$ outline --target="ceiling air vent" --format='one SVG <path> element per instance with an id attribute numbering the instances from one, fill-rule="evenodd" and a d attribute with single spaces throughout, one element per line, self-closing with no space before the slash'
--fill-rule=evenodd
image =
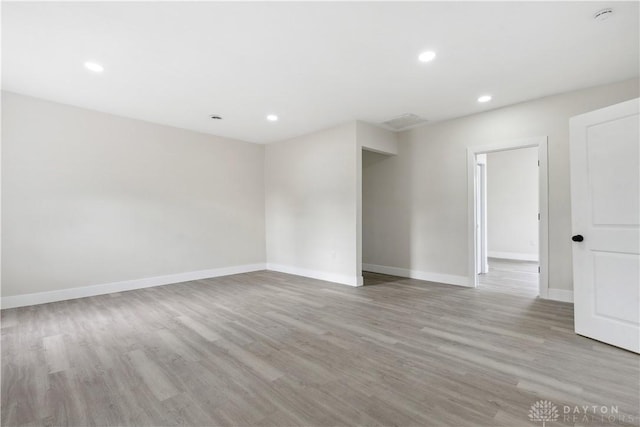
<path id="1" fill-rule="evenodd" d="M 407 113 L 394 118 L 384 122 L 381 124 L 393 130 L 398 131 L 404 130 L 418 126 L 423 124 L 427 122 L 427 120 L 417 115 L 413 114 Z"/>

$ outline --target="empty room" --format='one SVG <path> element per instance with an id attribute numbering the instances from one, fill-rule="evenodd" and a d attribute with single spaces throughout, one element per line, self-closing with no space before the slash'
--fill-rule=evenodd
<path id="1" fill-rule="evenodd" d="M 305 426 L 640 426 L 640 2 L 625 2 L 117 2 L 1 2 L 1 330 L 0 425 L 5 426 Z"/>

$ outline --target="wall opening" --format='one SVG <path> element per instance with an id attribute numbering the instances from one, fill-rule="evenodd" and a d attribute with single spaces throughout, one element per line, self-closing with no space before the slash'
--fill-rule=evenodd
<path id="1" fill-rule="evenodd" d="M 372 172 L 375 168 L 380 167 L 382 162 L 391 157 L 390 155 L 363 149 L 362 152 L 362 254 L 363 262 L 362 264 L 364 285 L 372 285 L 384 283 L 390 281 L 390 276 L 373 272 L 369 264 L 371 259 L 376 259 L 377 252 L 385 250 L 385 233 L 390 227 L 383 228 L 376 226 L 386 214 L 380 208 L 381 204 L 376 202 L 376 190 L 377 186 L 388 184 L 376 181 L 375 176 Z"/>
<path id="2" fill-rule="evenodd" d="M 539 267 L 539 184 L 538 147 L 530 147 L 476 154 L 476 175 L 477 261 L 478 285 L 482 289 L 534 297 L 539 295 L 538 271 Z"/>
<path id="3" fill-rule="evenodd" d="M 547 136 L 505 142 L 489 146 L 468 148 L 468 190 L 469 222 L 468 228 L 470 285 L 474 287 L 482 286 L 489 287 L 500 280 L 504 290 L 548 298 L 548 179 Z M 491 277 L 491 263 L 498 277 Z M 525 277 L 531 278 L 528 291 Z M 518 280 L 524 280 L 518 288 Z"/>

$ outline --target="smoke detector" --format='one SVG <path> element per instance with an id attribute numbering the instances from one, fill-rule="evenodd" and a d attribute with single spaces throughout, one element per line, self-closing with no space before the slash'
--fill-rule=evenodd
<path id="1" fill-rule="evenodd" d="M 400 131 L 412 128 L 423 124 L 427 122 L 427 119 L 411 113 L 406 113 L 391 119 L 382 123 L 386 127 L 396 131 Z"/>
<path id="2" fill-rule="evenodd" d="M 608 19 L 612 16 L 613 12 L 613 8 L 606 8 L 601 10 L 600 10 L 594 14 L 593 18 L 597 21 L 600 22 L 604 21 Z"/>

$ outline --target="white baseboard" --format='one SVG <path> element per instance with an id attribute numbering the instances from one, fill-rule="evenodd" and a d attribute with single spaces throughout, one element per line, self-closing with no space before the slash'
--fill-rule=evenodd
<path id="1" fill-rule="evenodd" d="M 565 302 L 573 303 L 573 291 L 569 290 L 549 288 L 548 290 L 547 299 L 558 301 Z"/>
<path id="2" fill-rule="evenodd" d="M 363 276 L 351 276 L 268 263 L 251 264 L 181 273 L 155 277 L 138 279 L 45 292 L 9 296 L 0 298 L 0 305 L 2 309 L 14 308 L 93 296 L 184 282 L 263 270 L 270 270 L 322 280 L 352 286 L 363 286 Z M 411 278 L 439 283 L 466 287 L 470 287 L 470 279 L 465 276 L 451 275 L 370 264 L 362 264 L 363 270 L 378 273 Z M 550 288 L 548 292 L 548 299 L 565 302 L 573 302 L 573 292 L 568 290 Z"/>
<path id="3" fill-rule="evenodd" d="M 296 267 L 270 263 L 266 263 L 267 270 L 275 271 L 295 275 L 342 284 L 356 287 L 364 285 L 362 276 L 352 276 L 307 269 Z"/>
<path id="4" fill-rule="evenodd" d="M 438 273 L 434 273 L 408 269 L 370 264 L 363 264 L 362 267 L 363 271 L 367 271 L 377 273 L 410 278 L 445 284 L 468 287 L 470 287 L 470 279 L 466 276 L 451 275 Z"/>
<path id="5" fill-rule="evenodd" d="M 189 272 L 146 278 L 95 285 L 43 292 L 4 297 L 0 298 L 2 309 L 20 307 L 93 296 L 138 289 L 184 282 L 262 270 L 266 269 L 265 263 L 258 263 Z"/>
<path id="6" fill-rule="evenodd" d="M 528 261 L 539 261 L 539 255 L 536 253 L 526 253 L 506 252 L 492 251 L 488 251 L 488 257 L 491 258 L 507 259 L 511 260 Z"/>

